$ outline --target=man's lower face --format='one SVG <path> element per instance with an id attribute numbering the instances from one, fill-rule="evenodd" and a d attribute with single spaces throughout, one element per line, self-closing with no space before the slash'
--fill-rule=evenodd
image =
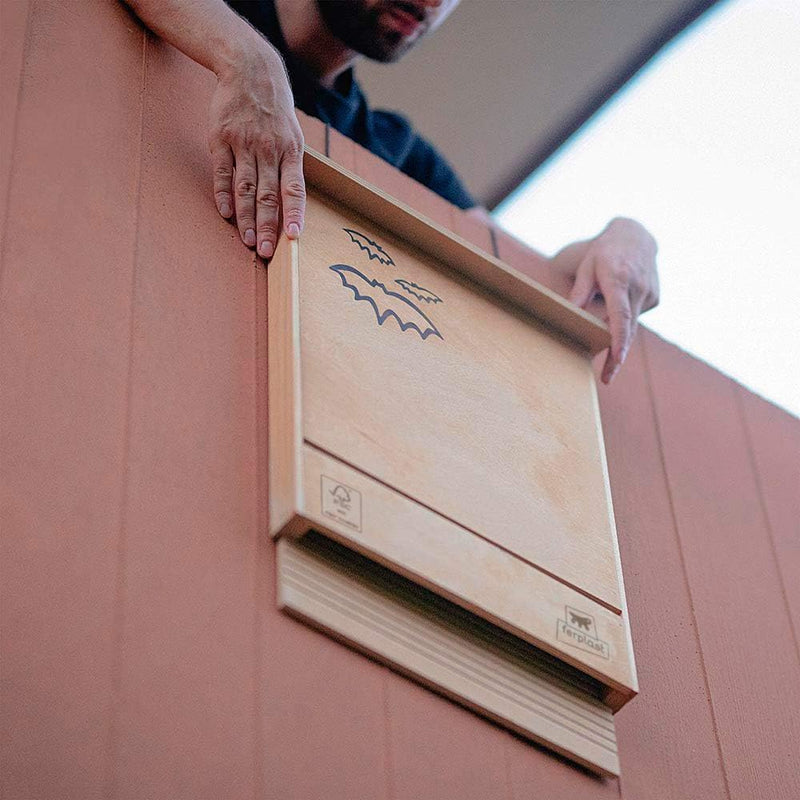
<path id="1" fill-rule="evenodd" d="M 371 59 L 387 63 L 396 61 L 422 38 L 424 34 L 443 18 L 443 6 L 455 6 L 453 2 L 432 7 L 423 3 L 400 0 L 316 0 L 322 18 L 335 37 L 351 49 Z"/>

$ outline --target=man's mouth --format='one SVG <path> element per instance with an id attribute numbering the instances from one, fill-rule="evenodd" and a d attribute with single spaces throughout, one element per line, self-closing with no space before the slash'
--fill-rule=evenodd
<path id="1" fill-rule="evenodd" d="M 416 33 L 423 25 L 425 21 L 425 14 L 419 7 L 412 3 L 406 2 L 397 2 L 388 5 L 387 12 L 391 26 L 403 36 L 410 36 Z"/>

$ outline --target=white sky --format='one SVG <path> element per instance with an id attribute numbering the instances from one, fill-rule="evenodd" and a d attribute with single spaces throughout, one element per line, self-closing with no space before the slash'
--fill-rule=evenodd
<path id="1" fill-rule="evenodd" d="M 800 0 L 726 0 L 675 41 L 496 211 L 496 221 L 532 246 L 551 255 L 567 242 L 597 234 L 614 215 L 630 216 L 643 222 L 659 241 L 660 306 L 642 318 L 647 326 L 800 417 Z"/>

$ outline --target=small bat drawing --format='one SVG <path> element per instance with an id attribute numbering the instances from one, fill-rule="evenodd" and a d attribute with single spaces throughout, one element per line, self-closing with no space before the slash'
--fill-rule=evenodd
<path id="1" fill-rule="evenodd" d="M 351 229 L 343 229 L 349 236 L 352 241 L 362 250 L 366 252 L 370 260 L 377 259 L 380 264 L 395 266 L 395 263 L 386 251 L 378 244 L 361 233 Z"/>
<path id="2" fill-rule="evenodd" d="M 592 620 L 588 617 L 577 615 L 571 611 L 570 612 L 571 623 L 576 625 L 580 628 L 588 631 Z"/>
<path id="3" fill-rule="evenodd" d="M 382 326 L 389 317 L 395 317 L 402 331 L 415 330 L 424 341 L 429 335 L 443 338 L 434 324 L 415 304 L 405 297 L 388 289 L 376 279 L 369 279 L 354 267 L 344 264 L 336 264 L 329 267 L 339 275 L 343 286 L 351 290 L 356 301 L 365 300 L 370 304 L 376 316 L 378 324 Z"/>
<path id="4" fill-rule="evenodd" d="M 441 298 L 423 287 L 404 279 L 399 279 L 394 282 L 398 284 L 406 291 L 411 294 L 419 300 L 423 301 L 426 303 L 438 303 L 443 302 Z"/>

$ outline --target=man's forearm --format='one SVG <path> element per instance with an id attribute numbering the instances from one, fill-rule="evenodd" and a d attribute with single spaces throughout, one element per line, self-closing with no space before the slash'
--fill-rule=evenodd
<path id="1" fill-rule="evenodd" d="M 234 218 L 243 242 L 266 258 L 271 258 L 277 241 L 281 215 L 285 233 L 292 238 L 299 236 L 304 221 L 305 191 L 302 167 L 303 137 L 294 109 L 292 94 L 282 57 L 268 41 L 221 0 L 127 0 L 129 6 L 147 27 L 192 59 L 217 74 L 218 82 L 211 100 L 209 138 L 212 160 L 214 198 L 219 213 L 226 218 Z"/>
<path id="2" fill-rule="evenodd" d="M 277 64 L 282 60 L 269 42 L 221 0 L 125 0 L 126 3 L 148 28 L 196 62 L 219 75 L 239 68 L 244 61 L 257 57 L 268 59 Z"/>

